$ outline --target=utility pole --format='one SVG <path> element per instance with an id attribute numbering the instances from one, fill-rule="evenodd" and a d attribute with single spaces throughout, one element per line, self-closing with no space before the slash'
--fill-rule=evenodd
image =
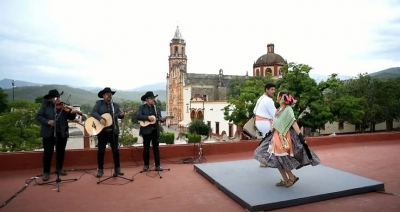
<path id="1" fill-rule="evenodd" d="M 12 80 L 13 92 L 13 102 L 14 100 L 14 92 L 15 84 L 15 80 Z"/>

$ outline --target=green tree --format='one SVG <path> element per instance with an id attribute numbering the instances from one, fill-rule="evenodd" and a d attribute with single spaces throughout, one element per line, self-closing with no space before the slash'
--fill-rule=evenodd
<path id="1" fill-rule="evenodd" d="M 157 98 L 155 104 L 160 107 L 161 111 L 165 111 L 166 109 L 166 102 L 162 101 L 158 99 Z"/>
<path id="2" fill-rule="evenodd" d="M 43 103 L 44 101 L 43 96 L 40 96 L 36 97 L 37 98 L 33 101 L 36 103 Z"/>
<path id="3" fill-rule="evenodd" d="M 137 142 L 137 137 L 133 137 L 132 131 L 137 121 L 135 121 L 136 119 L 136 112 L 140 102 L 128 101 L 124 101 L 120 103 L 122 110 L 127 110 L 128 108 L 128 111 L 126 111 L 124 119 L 121 120 L 120 125 L 120 143 L 124 145 L 131 145 Z"/>
<path id="4" fill-rule="evenodd" d="M 126 101 L 122 101 L 120 104 L 120 106 L 122 110 L 133 109 L 137 109 L 140 105 L 141 103 L 136 101 L 124 100 Z"/>
<path id="5" fill-rule="evenodd" d="M 9 103 L 10 111 L 2 114 L 0 117 L 0 136 L 3 148 L 7 146 L 11 151 L 28 150 L 33 150 L 41 147 L 42 143 L 40 137 L 40 127 L 35 118 L 37 111 L 40 107 L 40 104 L 31 102 L 32 101 L 19 100 L 21 101 L 14 101 Z"/>
<path id="6" fill-rule="evenodd" d="M 235 76 L 229 80 L 229 84 L 227 86 L 227 96 L 230 97 L 238 97 L 240 94 L 240 88 L 245 85 L 246 80 L 243 80 L 243 77 Z M 248 77 L 248 79 L 250 78 L 254 78 L 252 77 Z"/>
<path id="7" fill-rule="evenodd" d="M 326 106 L 322 100 L 317 100 L 319 101 L 314 101 L 310 103 L 308 108 L 310 112 L 302 113 L 304 114 L 301 118 L 300 120 L 304 126 L 310 127 L 313 131 L 319 129 L 320 127 L 325 125 L 328 121 L 328 120 L 332 120 L 333 115 L 332 114 L 329 107 Z"/>
<path id="8" fill-rule="evenodd" d="M 0 86 L 0 114 L 7 110 L 8 106 L 8 99 L 7 101 L 8 96 L 3 90 Z"/>
<path id="9" fill-rule="evenodd" d="M 365 97 L 355 97 L 350 94 L 346 82 L 338 78 L 337 74 L 333 74 L 325 81 L 320 82 L 318 86 L 320 90 L 324 93 L 324 100 L 326 105 L 328 105 L 332 114 L 330 122 L 336 121 L 337 122 L 346 122 L 352 124 L 357 125 L 361 124 L 361 121 L 364 115 L 364 110 L 363 106 L 365 103 Z"/>
<path id="10" fill-rule="evenodd" d="M 348 80 L 348 83 L 346 83 L 347 88 L 346 88 L 350 95 L 357 98 L 364 98 L 365 100 L 362 106 L 364 113 L 363 117 L 361 119 L 361 130 L 363 133 L 368 126 L 371 132 L 375 132 L 375 125 L 384 121 L 386 119 L 380 115 L 382 109 L 379 103 L 379 89 L 380 83 L 379 79 L 373 78 L 366 73 L 363 74 L 360 74 L 355 78 Z"/>
<path id="11" fill-rule="evenodd" d="M 377 100 L 377 104 L 380 108 L 378 111 L 378 115 L 383 118 L 386 123 L 386 131 L 393 131 L 393 120 L 400 120 L 400 78 L 395 79 L 391 78 L 384 81 L 380 81 L 378 85 Z"/>
<path id="12" fill-rule="evenodd" d="M 258 99 L 264 92 L 264 88 L 266 83 L 270 82 L 274 82 L 270 75 L 264 77 L 249 77 L 244 83 L 238 84 L 235 87 L 236 90 L 230 95 L 234 95 L 228 97 L 228 105 L 224 109 L 224 119 L 234 123 L 235 125 L 239 126 L 243 126 L 248 119 L 253 116 L 253 110 Z"/>
<path id="13" fill-rule="evenodd" d="M 131 119 L 131 121 L 134 125 L 135 128 L 136 124 L 137 126 L 138 120 L 136 119 L 137 113 L 138 110 L 136 109 L 130 112 L 131 114 L 130 121 Z"/>
<path id="14" fill-rule="evenodd" d="M 309 73 L 313 68 L 305 64 L 288 63 L 284 65 L 283 70 L 285 74 L 279 82 L 279 87 L 278 91 L 286 90 L 298 101 L 294 107 L 294 111 L 297 118 L 298 116 L 298 122 L 300 126 L 309 127 L 314 130 L 318 128 L 332 119 L 329 107 L 324 103 L 323 98 L 323 94 L 317 85 L 314 79 L 309 76 Z"/>
<path id="15" fill-rule="evenodd" d="M 86 121 L 87 119 L 88 118 L 92 116 L 90 114 L 94 106 L 90 104 L 82 104 L 81 106 L 80 104 L 80 109 L 83 114 L 85 114 L 81 117 L 82 119 L 82 121 Z"/>
<path id="16" fill-rule="evenodd" d="M 189 132 L 193 134 L 194 133 L 201 135 L 208 135 L 211 130 L 211 127 L 206 124 L 201 120 L 197 119 L 196 119 L 190 123 L 188 128 Z"/>

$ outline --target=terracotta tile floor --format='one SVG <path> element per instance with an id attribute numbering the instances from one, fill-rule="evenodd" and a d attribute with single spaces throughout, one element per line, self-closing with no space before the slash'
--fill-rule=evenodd
<path id="1" fill-rule="evenodd" d="M 162 173 L 163 178 L 159 179 L 155 172 L 138 174 L 142 166 L 122 168 L 126 177 L 134 177 L 134 182 L 127 183 L 122 179 L 112 179 L 105 182 L 114 185 L 96 184 L 98 180 L 94 176 L 77 171 L 70 171 L 67 176 L 61 179 L 80 178 L 77 182 L 60 184 L 60 193 L 55 192 L 52 185 L 35 186 L 35 181 L 0 210 L 1 211 L 84 211 L 171 211 L 177 212 L 182 211 L 226 211 L 233 212 L 246 210 L 214 186 L 199 174 L 195 172 L 192 164 L 174 164 L 164 160 L 162 166 L 171 170 Z M 389 141 L 387 142 L 373 142 L 357 144 L 331 145 L 312 148 L 320 157 L 324 165 L 384 182 L 387 192 L 400 194 L 400 141 Z M 321 211 L 325 212 L 336 211 L 400 211 L 400 196 L 377 193 L 364 194 L 335 199 L 287 208 L 278 210 L 291 212 L 304 211 Z M 30 177 L 39 174 L 42 170 L 23 170 L 25 171 L 6 172 L 0 173 L 0 205 L 25 185 L 24 181 Z M 244 152 L 239 154 L 218 155 L 207 157 L 208 162 L 247 159 L 252 158 L 252 152 Z M 104 175 L 108 175 L 112 172 L 107 169 Z M 50 180 L 54 180 L 56 175 L 52 175 Z M 123 165 L 132 166 L 135 162 Z M 65 167 L 69 168 L 85 168 L 83 167 Z"/>

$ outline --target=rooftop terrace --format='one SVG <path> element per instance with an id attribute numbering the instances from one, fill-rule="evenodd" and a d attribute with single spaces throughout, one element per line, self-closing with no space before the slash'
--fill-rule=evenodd
<path id="1" fill-rule="evenodd" d="M 196 154 L 196 146 L 190 145 L 169 145 L 161 146 L 162 166 L 172 170 L 162 172 L 162 179 L 154 172 L 146 173 L 139 173 L 142 167 L 141 153 L 142 147 L 126 148 L 121 149 L 121 159 L 126 178 L 134 178 L 134 182 L 129 182 L 123 179 L 111 179 L 101 184 L 97 184 L 98 180 L 94 176 L 96 165 L 96 149 L 68 150 L 66 156 L 66 169 L 71 169 L 63 179 L 78 178 L 76 182 L 60 183 L 60 192 L 55 191 L 53 185 L 36 185 L 34 180 L 1 209 L 3 202 L 9 199 L 24 186 L 26 180 L 41 173 L 41 152 L 0 153 L 0 211 L 7 211 L 145 211 L 231 211 L 246 211 L 240 205 L 219 190 L 206 179 L 194 171 L 193 164 L 179 164 L 181 158 L 186 158 Z M 326 212 L 343 210 L 348 211 L 400 211 L 400 167 L 398 163 L 400 159 L 400 133 L 376 133 L 378 134 L 351 135 L 311 138 L 307 139 L 308 144 L 321 158 L 323 165 L 384 182 L 387 194 L 375 192 L 324 201 L 282 209 L 278 211 L 322 211 Z M 253 151 L 260 141 L 243 141 L 239 142 L 228 142 L 203 145 L 203 153 L 206 159 L 202 163 L 247 159 L 253 158 Z M 111 168 L 111 152 L 107 151 L 106 160 Z M 110 175 L 112 170 L 105 170 L 105 176 Z M 55 180 L 56 176 L 52 174 L 50 180 Z M 42 182 L 39 177 L 36 182 Z"/>

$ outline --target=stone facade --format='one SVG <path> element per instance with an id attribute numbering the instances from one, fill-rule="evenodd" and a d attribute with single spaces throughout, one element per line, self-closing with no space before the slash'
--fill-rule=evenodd
<path id="1" fill-rule="evenodd" d="M 202 95 L 200 96 L 205 97 L 204 101 L 223 101 L 227 100 L 227 91 L 228 93 L 227 87 L 229 87 L 230 80 L 234 77 L 241 77 L 246 78 L 246 76 L 224 75 L 221 68 L 217 74 L 204 74 L 184 73 L 184 87 L 191 86 L 191 95 L 192 99 L 196 94 Z"/>
<path id="2" fill-rule="evenodd" d="M 230 79 L 242 76 L 245 81 L 249 74 L 239 76 L 231 75 L 224 75 L 222 68 L 215 74 L 209 74 L 189 73 L 187 67 L 186 43 L 181 34 L 179 27 L 177 27 L 173 38 L 170 43 L 169 70 L 167 74 L 167 101 L 166 108 L 168 116 L 175 116 L 168 124 L 177 124 L 187 119 L 188 113 L 191 114 L 193 110 L 199 110 L 190 107 L 190 103 L 196 95 L 196 98 L 200 97 L 206 102 L 227 102 L 227 97 Z M 253 65 L 253 76 L 266 76 L 267 73 L 271 73 L 274 78 L 282 77 L 283 74 L 281 69 L 286 62 L 283 57 L 274 52 L 274 44 L 268 44 L 267 49 L 267 53 L 259 57 Z M 202 117 L 204 117 L 204 113 L 202 112 Z"/>
<path id="3" fill-rule="evenodd" d="M 167 97 L 166 106 L 167 114 L 174 116 L 174 120 L 182 120 L 183 118 L 183 73 L 186 71 L 187 57 L 185 53 L 186 43 L 182 37 L 178 26 L 175 33 L 173 38 L 170 43 L 169 69 L 167 76 Z"/>
<path id="4" fill-rule="evenodd" d="M 202 97 L 206 101 L 212 102 L 215 101 L 227 101 L 227 89 L 230 79 L 236 76 L 231 75 L 224 75 L 222 68 L 215 74 L 206 74 L 188 73 L 187 68 L 187 56 L 185 53 L 186 43 L 182 36 L 178 26 L 174 36 L 170 43 L 169 70 L 167 77 L 167 101 L 166 108 L 168 116 L 174 116 L 174 119 L 168 124 L 177 124 L 184 120 L 185 114 L 189 109 L 189 101 L 197 95 Z M 247 78 L 247 74 L 239 77 Z"/>
<path id="5" fill-rule="evenodd" d="M 287 61 L 280 55 L 275 53 L 274 50 L 274 44 L 268 44 L 267 47 L 267 54 L 265 54 L 261 56 L 254 62 L 253 67 L 253 76 L 266 76 L 268 72 L 270 74 L 271 74 L 273 78 L 281 78 L 283 75 L 282 69 L 283 65 L 287 63 Z"/>

